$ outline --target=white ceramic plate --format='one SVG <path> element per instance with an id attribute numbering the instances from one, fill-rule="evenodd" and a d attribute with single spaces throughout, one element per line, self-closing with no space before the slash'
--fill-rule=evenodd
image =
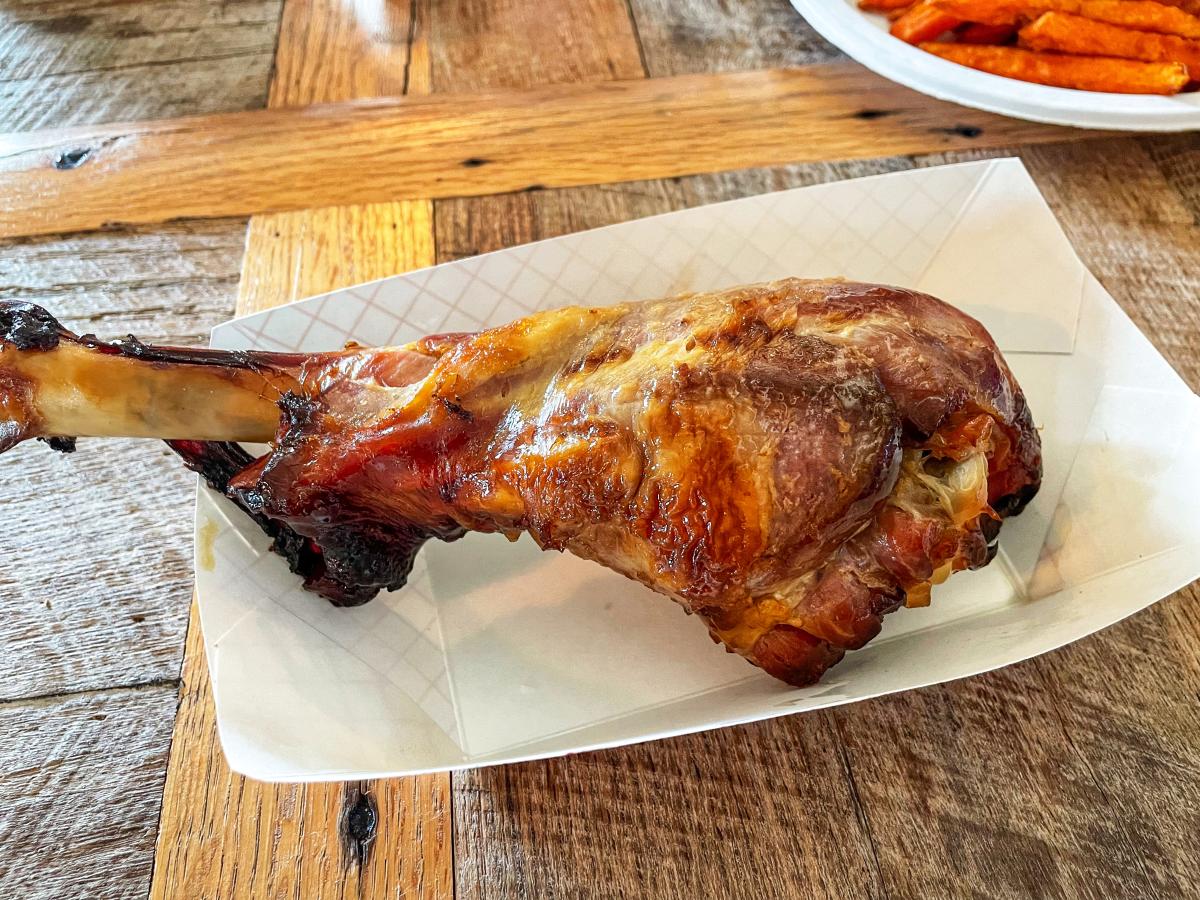
<path id="1" fill-rule="evenodd" d="M 884 16 L 860 12 L 854 0 L 792 0 L 793 5 L 821 35 L 854 59 L 888 79 L 937 98 L 996 113 L 1039 122 L 1090 128 L 1167 132 L 1200 129 L 1200 92 L 1167 97 L 1097 93 L 1041 86 L 979 72 L 933 56 L 890 36 Z"/>

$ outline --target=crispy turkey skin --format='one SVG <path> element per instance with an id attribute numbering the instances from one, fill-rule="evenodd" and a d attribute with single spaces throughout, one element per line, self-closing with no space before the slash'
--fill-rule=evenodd
<path id="1" fill-rule="evenodd" d="M 417 549 L 430 537 L 451 540 L 469 530 L 531 536 L 543 548 L 569 551 L 644 583 L 704 619 L 714 639 L 789 684 L 806 685 L 879 632 L 883 616 L 903 604 L 925 605 L 932 586 L 955 572 L 990 562 L 1002 517 L 1019 512 L 1041 483 L 1040 444 L 1023 395 L 990 337 L 979 323 L 934 298 L 906 290 L 851 282 L 790 280 L 605 308 L 560 308 L 479 333 L 433 336 L 404 347 L 311 355 L 246 354 L 223 364 L 244 379 L 247 369 L 268 379 L 282 412 L 272 451 L 254 461 L 233 444 L 166 436 L 187 462 L 256 517 L 311 588 L 340 603 L 356 603 L 403 583 Z"/>

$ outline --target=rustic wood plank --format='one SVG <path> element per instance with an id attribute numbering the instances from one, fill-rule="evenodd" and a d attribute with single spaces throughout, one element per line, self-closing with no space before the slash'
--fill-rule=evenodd
<path id="1" fill-rule="evenodd" d="M 1195 586 L 1115 628 L 1039 660 L 979 678 L 823 713 L 639 747 L 456 775 L 454 796 L 459 889 L 465 896 L 721 896 L 754 895 L 1009 897 L 1047 896 L 1182 897 L 1197 892 L 1196 772 L 1200 743 L 1195 702 L 1200 674 Z M 1197 383 L 1200 230 L 1182 198 L 1135 139 L 1032 148 L 1020 151 L 1084 260 L 1195 387 Z M 1003 153 L 991 151 L 718 174 L 681 179 L 436 202 L 440 260 L 676 208 L 799 185 Z M 753 847 L 753 872 L 743 870 L 735 848 Z"/>
<path id="2" fill-rule="evenodd" d="M 99 447 L 85 444 L 72 459 L 48 453 L 41 445 L 21 446 L 0 461 L 0 512 L 6 520 L 4 549 L 8 562 L 0 576 L 8 607 L 0 625 L 0 698 L 9 699 L 174 678 L 180 661 L 190 563 L 187 517 L 177 500 L 190 481 L 163 452 L 142 442 L 122 441 Z M 199 79 L 205 80 L 204 99 L 196 109 L 229 110 L 261 105 L 278 10 L 278 0 L 212 4 L 46 0 L 6 5 L 0 12 L 0 125 L 16 128 L 136 115 L 167 115 L 189 107 Z M 226 220 L 125 231 L 6 242 L 0 246 L 0 297 L 43 303 L 75 330 L 111 334 L 135 332 L 146 340 L 195 344 L 232 311 L 245 220 Z M 244 50 L 256 42 L 265 54 L 256 85 L 249 82 L 256 68 L 243 59 L 235 81 L 209 77 L 197 57 Z M 63 509 L 72 510 L 68 531 L 54 523 Z M 88 547 L 87 562 L 72 558 L 72 547 Z M 114 511 L 119 511 L 130 530 L 113 527 Z"/>
<path id="3" fill-rule="evenodd" d="M 829 715 L 820 713 L 786 720 L 565 758 L 461 773 L 454 784 L 459 897 L 689 898 L 737 896 L 839 898 L 881 896 L 880 878 Z"/>
<path id="4" fill-rule="evenodd" d="M 1145 136 L 1139 140 L 1146 152 L 1156 163 L 1173 188 L 1179 193 L 1195 216 L 1200 220 L 1200 151 L 1195 134 Z"/>
<path id="5" fill-rule="evenodd" d="M 220 3 L 196 3 L 189 0 L 145 0 L 115 3 L 96 0 L 20 0 L 0 8 L 0 131 L 25 131 L 47 127 L 208 113 L 258 108 L 264 103 L 279 16 L 280 0 L 230 0 Z"/>
<path id="6" fill-rule="evenodd" d="M 525 90 L 345 103 L 0 137 L 0 235 L 93 228 L 116 222 L 146 222 L 178 217 L 230 215 L 396 199 L 477 195 L 546 186 L 604 183 L 794 162 L 876 157 L 1082 138 L 1088 133 L 1006 119 L 941 103 L 892 84 L 854 65 L 842 63 L 793 70 L 677 76 L 659 79 L 541 87 Z"/>
<path id="7" fill-rule="evenodd" d="M 209 328 L 229 315 L 234 305 L 246 225 L 245 219 L 227 219 L 131 229 L 127 231 L 91 233 L 6 241 L 0 244 L 0 298 L 42 304 L 75 331 L 120 334 L 135 331 L 143 340 L 201 343 L 207 341 Z"/>
<path id="8" fill-rule="evenodd" d="M 354 99 L 427 92 L 421 86 L 428 81 L 428 61 L 413 59 L 410 64 L 414 23 L 411 4 L 360 4 L 352 11 L 346 11 L 344 0 L 314 0 L 299 2 L 286 2 L 280 24 L 275 76 L 271 80 L 268 105 L 275 108 Z M 413 77 L 412 91 L 407 82 Z"/>
<path id="9" fill-rule="evenodd" d="M 1134 831 L 1146 823 L 1130 816 L 1128 805 L 1145 807 L 1151 795 L 1137 788 L 1124 808 L 1095 776 L 1101 764 L 1113 763 L 1122 775 L 1147 775 L 1147 761 L 1123 757 L 1129 745 L 1109 750 L 1088 740 L 1088 732 L 1065 724 L 1070 697 L 1047 690 L 1038 668 L 1047 667 L 1069 682 L 1097 681 L 1096 659 L 1081 667 L 1069 651 L 1056 653 L 1037 661 L 951 685 L 945 685 L 836 712 L 839 729 L 859 778 L 860 799 L 872 827 L 887 894 L 895 896 L 1110 897 L 1187 896 L 1190 890 L 1159 892 L 1145 864 L 1160 849 L 1195 858 L 1179 831 L 1195 818 L 1186 809 L 1197 791 L 1179 775 L 1163 774 L 1173 787 L 1184 788 L 1176 803 L 1157 809 L 1162 820 L 1147 831 Z M 1165 705 L 1159 696 L 1145 737 L 1163 725 Z M 1178 867 L 1167 876 L 1181 885 L 1194 884 L 1194 874 Z M 1144 632 L 1144 621 L 1126 627 Z M 1158 838 L 1176 832 L 1170 843 Z M 1099 644 L 1092 638 L 1079 646 Z M 1170 867 L 1170 859 L 1154 864 Z"/>
<path id="10" fill-rule="evenodd" d="M 214 708 L 198 618 L 193 608 L 185 653 L 184 682 L 165 789 L 152 897 L 281 896 L 323 897 L 446 896 L 450 883 L 449 778 L 445 775 L 353 785 L 269 785 L 248 780 L 228 770 L 217 739 Z M 252 219 L 238 310 L 248 312 L 340 286 L 428 264 L 432 256 L 431 224 L 425 203 L 330 209 Z M 366 796 L 377 820 L 367 843 L 355 842 L 347 828 L 347 814 Z"/>
<path id="11" fill-rule="evenodd" d="M 57 900 L 64 897 L 136 898 L 145 896 L 152 861 L 156 819 L 176 698 L 174 683 L 168 684 L 0 704 L 0 871 L 0 896 L 28 900 Z"/>
<path id="12" fill-rule="evenodd" d="M 601 80 L 642 78 L 644 74 L 634 29 L 624 0 L 577 0 L 567 3 L 531 3 L 526 0 L 468 0 L 456 3 L 421 2 L 426 6 L 434 90 L 441 92 L 510 88 L 521 89 L 543 84 L 591 82 Z"/>
<path id="13" fill-rule="evenodd" d="M 452 890 L 448 775 L 341 785 L 265 785 L 231 773 L 221 753 L 199 622 L 193 611 L 184 666 L 185 679 L 165 792 L 152 897 L 296 896 L 301 897 L 445 897 Z M 433 259 L 431 204 L 419 201 L 321 209 L 255 217 L 250 224 L 238 310 L 244 313 L 427 264 Z M 271 105 L 365 96 L 400 86 L 418 92 L 428 88 L 428 57 L 406 18 L 389 6 L 382 20 L 358 17 L 337 0 L 313 4 L 291 2 L 285 9 L 276 77 L 271 90 Z M 374 814 L 374 824 L 363 826 L 366 810 Z"/>
<path id="14" fill-rule="evenodd" d="M 788 3 L 770 0 L 630 0 L 649 74 L 653 76 L 722 71 L 743 71 L 762 68 L 797 66 L 830 61 L 841 57 L 840 52 L 823 40 Z"/>
<path id="15" fill-rule="evenodd" d="M 186 508 L 192 480 L 164 446 L 144 441 L 81 442 L 77 453 L 64 457 L 35 442 L 21 445 L 0 458 L 0 544 L 4 558 L 0 576 L 5 611 L 0 620 L 0 701 L 171 679 L 178 673 L 191 581 L 190 513 Z M 0 298 L 40 302 L 76 331 L 115 335 L 133 332 L 148 340 L 195 344 L 232 312 L 245 222 L 223 220 L 117 234 L 101 233 L 0 244 Z"/>
<path id="16" fill-rule="evenodd" d="M 1068 754 L 1113 812 L 1111 826 L 1118 835 L 1113 854 L 1132 861 L 1133 874 L 1109 896 L 1185 897 L 1200 894 L 1200 849 L 1193 838 L 1200 826 L 1200 784 L 1194 775 L 1200 768 L 1200 708 L 1196 702 L 1200 687 L 1196 650 L 1200 624 L 1195 615 L 1200 594 L 1194 585 L 1129 622 L 1064 650 L 1057 659 L 1039 659 L 1036 665 L 1067 743 Z"/>

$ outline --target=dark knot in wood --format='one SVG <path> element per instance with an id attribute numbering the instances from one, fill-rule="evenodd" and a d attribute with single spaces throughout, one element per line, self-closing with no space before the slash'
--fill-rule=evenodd
<path id="1" fill-rule="evenodd" d="M 54 168 L 61 171 L 73 170 L 84 163 L 92 153 L 92 148 L 88 147 L 82 148 L 76 148 L 64 151 L 57 156 L 53 164 Z"/>
<path id="2" fill-rule="evenodd" d="M 360 868 L 365 866 L 369 858 L 371 846 L 377 834 L 378 814 L 373 796 L 359 784 L 347 785 L 343 801 L 339 830 L 343 849 L 348 860 Z"/>
<path id="3" fill-rule="evenodd" d="M 983 129 L 981 127 L 958 124 L 950 128 L 940 129 L 945 133 L 952 136 L 958 136 L 971 139 L 980 137 L 983 133 Z"/>

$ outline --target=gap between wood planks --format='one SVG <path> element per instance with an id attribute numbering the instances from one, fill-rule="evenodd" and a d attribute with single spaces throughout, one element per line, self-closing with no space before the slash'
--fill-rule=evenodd
<path id="1" fill-rule="evenodd" d="M 179 688 L 181 681 L 177 678 L 161 678 L 106 687 L 53 692 L 25 697 L 0 698 L 0 709 L 8 707 L 22 707 L 35 708 L 52 704 L 60 701 L 85 697 L 142 691 L 167 687 Z"/>
<path id="2" fill-rule="evenodd" d="M 1012 120 L 943 103 L 886 81 L 854 64 L 837 63 L 803 68 L 544 86 L 536 88 L 279 107 L 258 111 L 0 136 L 0 237 L 93 229 L 112 225 L 281 211 L 386 200 L 443 198 L 657 178 L 793 163 L 881 157 L 1076 139 L 1100 134 Z"/>

